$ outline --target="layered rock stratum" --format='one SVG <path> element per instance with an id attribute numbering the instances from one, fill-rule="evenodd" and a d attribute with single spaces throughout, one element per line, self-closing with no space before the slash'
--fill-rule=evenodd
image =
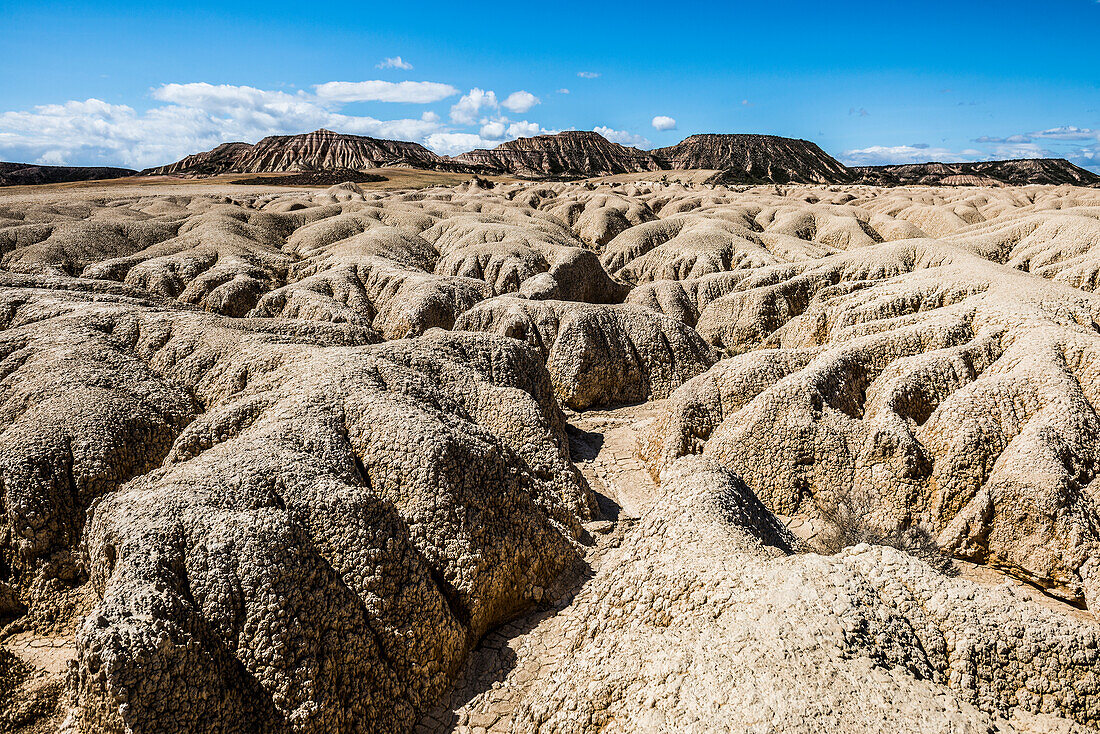
<path id="1" fill-rule="evenodd" d="M 1063 159 L 1049 158 L 953 163 L 928 163 L 859 167 L 852 169 L 855 179 L 877 185 L 992 185 L 1003 184 L 1012 185 L 1045 184 L 1093 185 L 1100 184 L 1100 176 Z"/>
<path id="2" fill-rule="evenodd" d="M 589 131 L 566 131 L 553 135 L 543 135 L 506 142 L 490 150 L 479 149 L 456 156 L 454 161 L 479 166 L 493 172 L 513 174 L 526 177 L 582 178 L 592 176 L 659 170 L 665 166 L 661 160 L 648 152 L 609 141 L 598 133 Z"/>
<path id="3" fill-rule="evenodd" d="M 305 134 L 267 137 L 254 144 L 238 142 L 225 143 L 209 151 L 191 155 L 171 164 L 145 170 L 146 174 L 192 174 L 211 175 L 230 172 L 253 173 L 346 169 L 357 170 L 389 166 L 432 168 L 443 165 L 444 159 L 417 143 L 337 133 L 324 129 Z"/>
<path id="4" fill-rule="evenodd" d="M 674 169 L 719 169 L 721 173 L 718 180 L 723 183 L 841 183 L 853 179 L 850 171 L 811 141 L 768 135 L 732 134 L 701 134 L 690 136 L 674 146 L 656 149 L 650 152 L 665 162 L 666 167 Z"/>
<path id="5" fill-rule="evenodd" d="M 545 732 L 734 731 L 1064 732 L 1100 729 L 1097 607 L 1100 603 L 1100 416 L 1100 190 L 1071 186 L 977 187 L 668 184 L 662 181 L 496 183 L 475 179 L 459 186 L 389 191 L 346 182 L 321 191 L 195 183 L 8 192 L 0 196 L 0 728 L 21 732 Z"/>
<path id="6" fill-rule="evenodd" d="M 930 163 L 847 168 L 811 141 L 760 134 L 695 134 L 672 146 L 648 151 L 612 142 L 596 132 L 572 130 L 510 140 L 491 149 L 478 149 L 452 157 L 440 156 L 416 143 L 342 134 L 323 129 L 307 134 L 268 137 L 253 145 L 237 142 L 227 144 L 142 173 L 196 176 L 236 173 L 351 170 L 359 171 L 382 167 L 399 167 L 549 180 L 565 180 L 671 170 L 714 170 L 707 182 L 717 185 L 812 183 L 825 184 L 864 183 L 882 186 L 915 185 L 987 186 L 992 185 L 1055 184 L 1100 185 L 1100 177 L 1063 159 L 1035 159 L 943 164 Z"/>

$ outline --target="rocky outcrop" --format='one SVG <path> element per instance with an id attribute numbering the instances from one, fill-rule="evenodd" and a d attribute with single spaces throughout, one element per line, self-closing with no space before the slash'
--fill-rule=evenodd
<path id="1" fill-rule="evenodd" d="M 545 300 L 541 301 L 502 297 L 484 301 L 462 315 L 455 323 L 456 330 L 492 332 L 527 342 L 542 351 L 558 398 L 565 406 L 578 410 L 602 406 L 665 398 L 685 381 L 706 371 L 718 359 L 716 354 L 690 326 L 637 306 L 601 306 L 571 302 Z"/>
<path id="2" fill-rule="evenodd" d="M 662 168 L 661 162 L 645 151 L 611 142 L 596 132 L 586 131 L 564 131 L 553 135 L 543 135 L 506 142 L 491 150 L 476 150 L 453 157 L 456 162 L 480 166 L 493 171 L 534 178 L 580 178 L 643 171 L 656 171 Z"/>
<path id="3" fill-rule="evenodd" d="M 174 163 L 145 170 L 144 174 L 210 175 L 233 172 L 280 172 L 337 169 L 341 168 L 357 170 L 389 166 L 431 168 L 444 164 L 444 159 L 416 143 L 343 134 L 321 129 L 310 133 L 286 136 L 270 136 L 253 145 L 239 142 L 225 143 L 209 151 L 188 156 Z"/>
<path id="4" fill-rule="evenodd" d="M 353 720 L 361 730 L 385 732 L 408 728 L 419 710 L 443 690 L 468 648 L 488 629 L 541 598 L 544 589 L 579 562 L 580 524 L 591 512 L 588 490 L 569 460 L 563 420 L 538 353 L 514 340 L 486 335 L 436 334 L 386 345 L 363 346 L 348 329 L 283 321 L 223 323 L 215 315 L 175 312 L 123 297 L 27 288 L 5 290 L 7 384 L 2 464 L 7 543 L 4 560 L 30 607 L 53 603 L 48 591 L 88 573 L 98 606 L 78 631 L 76 728 L 82 731 L 331 730 Z M 88 512 L 81 553 L 74 556 Z"/>
<path id="5" fill-rule="evenodd" d="M 1081 187 L 956 188 L 799 185 L 728 187 L 650 180 L 649 173 L 598 182 L 508 182 L 390 191 L 342 183 L 322 192 L 204 185 L 77 188 L 0 196 L 0 638 L 0 683 L 0 721 L 33 703 L 74 731 L 406 731 L 451 725 L 529 732 L 670 730 L 1015 731 L 1097 724 L 1095 608 L 1100 604 L 1100 504 L 1093 495 L 1100 464 L 1100 190 Z M 508 708 L 508 718 L 432 716 L 455 681 L 454 695 Z M 941 576 L 953 564 L 965 577 L 1013 575 L 1016 590 Z M 849 506 L 845 537 L 816 532 Z M 482 648 L 460 672 L 484 633 L 498 662 L 483 668 Z M 44 673 L 26 651 L 49 650 L 57 667 Z M 553 645 L 526 646 L 544 622 Z"/>
<path id="6" fill-rule="evenodd" d="M 61 166 L 0 162 L 0 186 L 33 185 L 118 178 L 136 175 L 137 170 L 115 167 Z"/>
<path id="7" fill-rule="evenodd" d="M 942 163 L 936 162 L 863 167 L 852 168 L 858 182 L 884 186 L 913 185 L 973 186 L 1038 184 L 1047 185 L 1100 185 L 1100 176 L 1060 158 L 1052 159 L 1023 159 L 954 163 Z"/>
<path id="8" fill-rule="evenodd" d="M 1093 570 L 1100 537 L 1094 531 L 1098 508 L 1078 492 L 1100 464 L 1090 437 L 1100 428 L 1093 405 L 1094 352 L 1100 345 L 1095 328 L 1100 306 L 1095 299 L 923 241 L 875 246 L 834 258 L 831 266 L 791 275 L 775 284 L 734 292 L 705 307 L 697 325 L 704 338 L 744 354 L 685 384 L 670 399 L 669 413 L 656 432 L 653 466 L 657 472 L 683 454 L 701 453 L 736 472 L 772 510 L 784 514 L 815 513 L 815 507 L 853 494 L 873 498 L 871 516 L 882 527 L 929 526 L 942 546 L 957 556 L 1007 569 L 1071 601 L 1098 604 L 1100 586 Z"/>
<path id="9" fill-rule="evenodd" d="M 755 183 L 845 183 L 853 177 L 848 169 L 810 141 L 767 135 L 741 134 L 701 134 L 690 136 L 674 146 L 652 150 L 652 154 L 662 160 L 669 169 L 717 169 L 721 172 L 713 179 L 713 183 L 730 184 Z"/>
<path id="10" fill-rule="evenodd" d="M 861 545 L 834 556 L 790 553 L 793 539 L 735 475 L 713 462 L 690 457 L 673 466 L 658 503 L 646 513 L 558 621 L 560 657 L 540 666 L 540 684 L 526 687 L 512 683 L 493 693 L 514 696 L 511 730 L 547 734 L 650 731 L 902 732 L 906 733 L 1083 731 L 1071 722 L 1096 727 L 1098 688 L 1093 674 L 1097 627 L 1038 607 L 1009 586 L 990 588 L 941 576 L 925 564 L 894 549 Z"/>

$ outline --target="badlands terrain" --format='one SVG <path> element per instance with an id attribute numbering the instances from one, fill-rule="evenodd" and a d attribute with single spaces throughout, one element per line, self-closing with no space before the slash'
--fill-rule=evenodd
<path id="1" fill-rule="evenodd" d="M 822 185 L 716 186 L 693 174 L 633 168 L 622 177 L 567 183 L 475 180 L 416 189 L 345 183 L 326 189 L 231 185 L 212 180 L 8 189 L 0 199 L 0 730 L 90 732 L 1071 732 L 1100 728 L 1100 511 L 1100 243 L 1100 190 L 1073 186 L 965 187 Z M 684 166 L 700 166 L 697 148 L 680 144 Z M 197 162 L 214 170 L 232 148 Z"/>

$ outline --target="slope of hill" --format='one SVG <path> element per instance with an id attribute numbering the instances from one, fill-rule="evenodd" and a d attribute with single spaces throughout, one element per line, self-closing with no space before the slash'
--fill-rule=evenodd
<path id="1" fill-rule="evenodd" d="M 648 152 L 615 143 L 592 131 L 564 131 L 553 135 L 543 135 L 506 142 L 491 150 L 479 149 L 454 157 L 455 162 L 482 167 L 489 171 L 507 173 L 527 177 L 578 178 L 644 171 L 657 171 L 665 167 L 662 162 Z"/>
<path id="2" fill-rule="evenodd" d="M 745 134 L 702 134 L 690 136 L 674 146 L 653 150 L 652 154 L 663 162 L 664 167 L 675 169 L 719 169 L 723 172 L 715 178 L 715 183 L 782 183 L 789 182 L 812 183 L 843 183 L 853 179 L 850 170 L 826 153 L 817 145 L 810 141 L 767 135 Z"/>
<path id="3" fill-rule="evenodd" d="M 38 185 L 43 184 L 106 179 L 135 175 L 137 171 L 125 168 L 107 167 L 52 166 L 20 163 L 0 162 L 0 186 L 25 185 Z"/>
<path id="4" fill-rule="evenodd" d="M 150 174 L 190 174 L 207 175 L 231 172 L 268 172 L 335 169 L 360 169 L 387 166 L 403 166 L 419 168 L 446 167 L 446 160 L 417 143 L 377 139 L 369 137 L 343 134 L 321 129 L 310 133 L 286 136 L 270 136 L 253 145 L 239 142 L 225 143 L 209 151 L 188 156 L 178 162 L 145 171 Z"/>
<path id="5" fill-rule="evenodd" d="M 341 134 L 323 129 L 305 134 L 267 137 L 255 144 L 239 142 L 225 143 L 211 150 L 187 156 L 178 162 L 144 171 L 148 174 L 210 175 L 236 173 L 361 170 L 388 166 L 476 174 L 504 174 L 537 179 L 572 179 L 669 170 L 718 170 L 708 181 L 715 184 L 806 183 L 828 184 L 861 183 L 885 186 L 910 185 L 943 185 L 1100 184 L 1100 177 L 1063 159 L 1039 159 L 949 163 L 940 162 L 848 168 L 811 141 L 758 134 L 695 134 L 673 146 L 647 151 L 611 142 L 595 131 L 569 131 L 508 141 L 492 149 L 478 149 L 453 157 L 441 156 L 416 143 Z M 126 169 L 55 169 L 59 171 L 101 171 L 110 173 L 52 180 L 80 180 L 130 174 Z M 7 173 L 0 167 L 0 182 Z"/>
<path id="6" fill-rule="evenodd" d="M 1100 176 L 1063 159 L 1024 159 L 955 163 L 931 162 L 927 163 L 862 167 L 852 169 L 862 183 L 888 186 L 901 185 L 999 185 L 1053 184 L 1090 185 L 1100 184 Z"/>

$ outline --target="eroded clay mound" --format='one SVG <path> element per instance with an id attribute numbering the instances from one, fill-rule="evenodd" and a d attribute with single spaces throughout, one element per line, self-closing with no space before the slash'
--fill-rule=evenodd
<path id="1" fill-rule="evenodd" d="M 578 410 L 599 406 L 663 399 L 685 381 L 704 372 L 717 361 L 717 354 L 693 329 L 675 320 L 641 307 L 628 305 L 603 306 L 562 301 L 545 301 L 503 297 L 484 301 L 461 316 L 454 326 L 460 330 L 493 332 L 529 343 L 543 353 L 558 399 L 566 406 Z"/>
<path id="2" fill-rule="evenodd" d="M 666 398 L 640 447 L 665 501 L 632 525 L 624 516 L 605 539 L 622 540 L 618 561 L 604 564 L 565 613 L 570 655 L 547 664 L 533 695 L 514 700 L 518 731 L 612 731 L 821 727 L 842 730 L 1011 730 L 1027 710 L 1096 725 L 1094 629 L 1029 609 L 1007 591 L 979 591 L 892 550 L 860 548 L 833 557 L 806 555 L 772 513 L 820 519 L 822 508 L 856 498 L 869 506 L 864 522 L 884 532 L 924 525 L 947 553 L 1007 571 L 1075 604 L 1100 605 L 1100 519 L 1091 488 L 1098 469 L 1100 304 L 1095 294 L 1100 193 L 1078 188 L 964 189 L 786 186 L 740 188 L 661 180 L 641 170 L 625 181 L 488 184 L 389 192 L 344 183 L 324 191 L 232 192 L 201 185 L 5 196 L 0 214 L 0 622 L 61 639 L 77 626 L 71 724 L 77 731 L 406 731 L 439 699 L 482 634 L 547 598 L 546 588 L 582 570 L 594 502 L 570 456 L 560 404 L 578 411 Z"/>
<path id="3" fill-rule="evenodd" d="M 939 576 L 925 564 L 891 548 L 858 546 L 838 556 L 790 555 L 791 537 L 736 476 L 705 459 L 687 458 L 670 467 L 661 500 L 624 539 L 621 547 L 563 615 L 564 655 L 540 674 L 546 684 L 519 689 L 513 730 L 535 732 L 740 731 L 895 731 L 900 732 L 1069 731 L 1069 723 L 1053 714 L 1095 727 L 1098 689 L 1094 678 L 1096 627 L 1035 607 L 1006 587 L 984 588 Z"/>
<path id="4" fill-rule="evenodd" d="M 380 346 L 340 346 L 335 327 L 317 325 L 297 336 L 294 322 L 217 322 L 216 317 L 167 311 L 131 300 L 24 290 L 5 290 L 10 393 L 3 468 L 10 533 L 22 539 L 10 558 L 30 573 L 22 600 L 37 605 L 35 579 L 76 582 L 85 568 L 101 601 L 78 632 L 77 718 L 83 730 L 194 730 L 222 720 L 234 731 L 288 726 L 301 731 L 327 731 L 353 720 L 375 732 L 405 728 L 446 685 L 468 648 L 491 626 L 541 598 L 543 589 L 578 563 L 580 524 L 591 513 L 588 490 L 568 459 L 563 422 L 538 353 L 514 340 L 486 335 L 436 335 Z M 69 561 L 88 506 L 83 562 Z"/>
<path id="5" fill-rule="evenodd" d="M 1094 438 L 1100 425 L 1094 410 L 1100 303 L 1083 292 L 1057 287 L 961 253 L 929 259 L 918 242 L 908 272 L 892 277 L 903 243 L 862 250 L 864 268 L 847 257 L 762 290 L 785 308 L 769 307 L 770 319 L 725 319 L 725 328 L 704 328 L 722 321 L 707 316 L 726 300 L 729 314 L 763 308 L 754 288 L 713 301 L 699 321 L 702 334 L 743 351 L 758 346 L 773 347 L 730 359 L 674 392 L 667 416 L 655 433 L 651 460 L 658 471 L 685 453 L 701 453 L 736 471 L 774 512 L 814 514 L 816 504 L 854 495 L 871 497 L 876 522 L 893 527 L 927 524 L 943 547 L 960 557 L 1007 568 L 1067 598 L 1095 603 L 1096 506 L 1079 488 L 1088 484 L 1098 464 Z"/>

